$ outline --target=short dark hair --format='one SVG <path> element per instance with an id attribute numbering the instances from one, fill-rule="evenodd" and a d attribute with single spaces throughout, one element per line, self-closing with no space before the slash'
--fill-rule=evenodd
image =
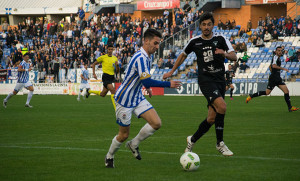
<path id="1" fill-rule="evenodd" d="M 213 13 L 208 12 L 204 12 L 200 17 L 200 24 L 204 21 L 210 19 L 214 25 L 215 20 L 214 22 L 214 18 L 212 14 Z"/>
<path id="2" fill-rule="evenodd" d="M 148 38 L 152 38 L 157 37 L 162 38 L 162 37 L 161 33 L 156 30 L 152 29 L 150 29 L 150 28 L 146 30 L 144 34 L 144 39 Z"/>
<path id="3" fill-rule="evenodd" d="M 276 52 L 279 48 L 283 48 L 281 46 L 277 46 L 276 48 Z"/>
<path id="4" fill-rule="evenodd" d="M 109 47 L 113 47 L 115 46 L 111 43 L 107 44 L 108 49 Z"/>
<path id="5" fill-rule="evenodd" d="M 31 55 L 27 52 L 22 56 L 24 57 L 28 55 L 29 56 Z"/>

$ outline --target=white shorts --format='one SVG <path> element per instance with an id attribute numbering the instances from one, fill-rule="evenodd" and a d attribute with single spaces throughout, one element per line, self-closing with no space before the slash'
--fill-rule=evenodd
<path id="1" fill-rule="evenodd" d="M 117 124 L 118 124 L 125 127 L 130 126 L 131 123 L 132 111 L 139 119 L 140 115 L 153 108 L 153 106 L 145 99 L 136 106 L 137 107 L 132 108 L 128 108 L 124 107 L 116 102 L 116 112 Z"/>
<path id="2" fill-rule="evenodd" d="M 27 88 L 31 86 L 33 86 L 31 82 L 29 81 L 25 83 L 17 83 L 14 89 L 17 93 L 18 92 L 24 87 Z"/>
<path id="3" fill-rule="evenodd" d="M 90 87 L 89 83 L 81 83 L 80 86 L 80 90 L 81 90 L 85 89 L 83 88 L 90 89 Z"/>

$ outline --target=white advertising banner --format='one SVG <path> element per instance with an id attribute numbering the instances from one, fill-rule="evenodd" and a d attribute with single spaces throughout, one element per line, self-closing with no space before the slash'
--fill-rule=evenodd
<path id="1" fill-rule="evenodd" d="M 120 0 L 100 0 L 100 5 L 109 5 L 116 4 L 120 4 Z"/>

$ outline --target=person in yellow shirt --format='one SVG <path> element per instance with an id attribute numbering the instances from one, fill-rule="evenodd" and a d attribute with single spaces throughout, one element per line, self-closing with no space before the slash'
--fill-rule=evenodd
<path id="1" fill-rule="evenodd" d="M 96 80 L 97 78 L 97 77 L 95 73 L 95 66 L 100 63 L 102 64 L 102 68 L 103 72 L 102 78 L 103 86 L 104 86 L 102 91 L 89 90 L 86 96 L 88 98 L 90 94 L 91 93 L 92 93 L 105 97 L 109 90 L 111 93 L 111 99 L 115 110 L 115 108 L 114 95 L 116 91 L 114 86 L 112 84 L 114 80 L 115 70 L 117 74 L 119 71 L 119 66 L 117 57 L 113 56 L 112 53 L 114 49 L 113 45 L 111 44 L 112 45 L 108 45 L 107 54 L 101 56 L 92 64 L 93 76 Z"/>

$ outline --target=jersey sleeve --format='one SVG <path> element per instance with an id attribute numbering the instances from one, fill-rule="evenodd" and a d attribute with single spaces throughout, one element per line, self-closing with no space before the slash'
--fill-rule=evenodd
<path id="1" fill-rule="evenodd" d="M 136 66 L 138 74 L 140 78 L 140 80 L 143 80 L 151 77 L 150 73 L 148 69 L 146 59 L 142 57 L 141 56 L 137 62 L 136 60 Z"/>
<path id="2" fill-rule="evenodd" d="M 96 61 L 99 63 L 103 62 L 103 56 L 101 56 L 97 58 Z"/>
<path id="3" fill-rule="evenodd" d="M 185 46 L 183 49 L 183 53 L 187 54 L 186 55 L 190 54 L 193 50 L 193 44 L 194 44 L 192 40 L 193 39 L 189 40 L 189 41 Z"/>

